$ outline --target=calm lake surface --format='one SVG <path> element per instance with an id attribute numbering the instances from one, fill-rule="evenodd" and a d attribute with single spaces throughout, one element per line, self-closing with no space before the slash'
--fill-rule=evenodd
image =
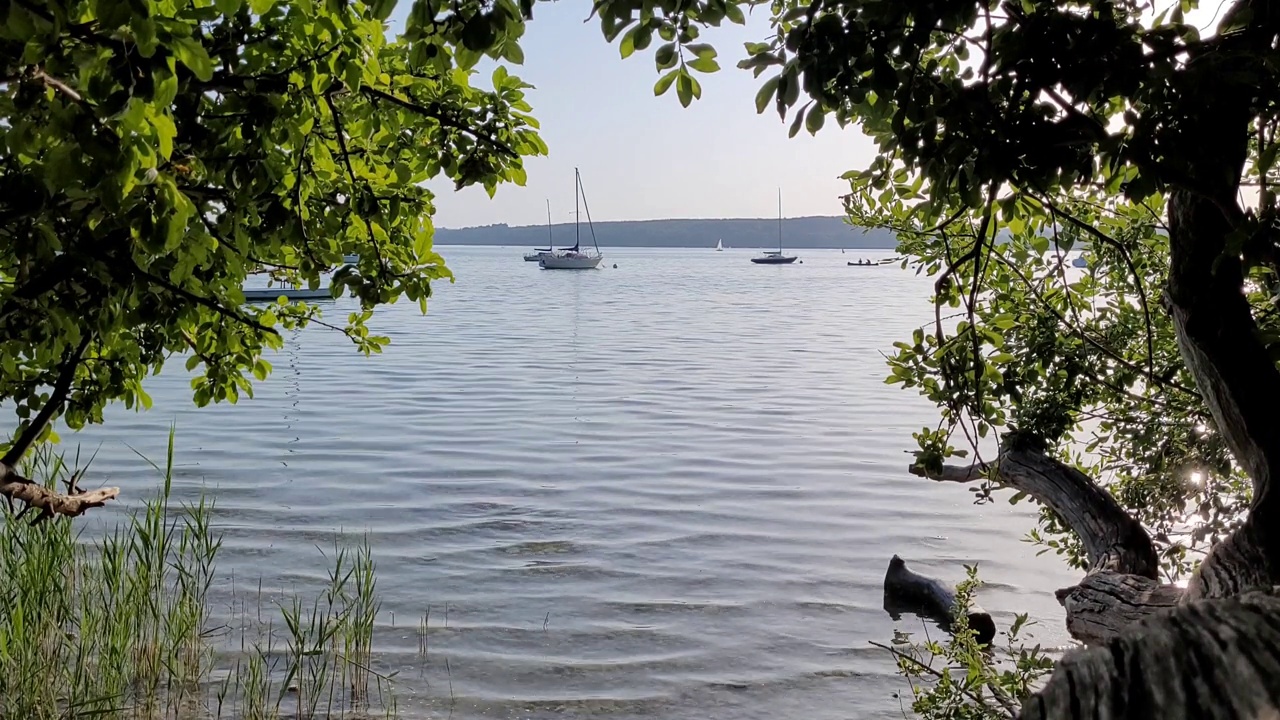
<path id="1" fill-rule="evenodd" d="M 227 607 L 233 583 L 313 595 L 324 583 L 336 532 L 369 533 L 384 607 L 374 640 L 378 671 L 400 671 L 394 689 L 404 717 L 511 718 L 901 718 L 896 692 L 908 692 L 889 657 L 867 641 L 888 641 L 895 627 L 923 635 L 920 619 L 892 620 L 882 608 L 882 579 L 894 552 L 919 571 L 955 581 L 975 562 L 988 584 L 978 596 L 1002 629 L 1022 610 L 1041 622 L 1031 633 L 1049 647 L 1068 640 L 1052 591 L 1079 578 L 1052 556 L 1020 541 L 1034 521 L 1028 505 L 974 505 L 965 486 L 935 484 L 907 474 L 912 431 L 937 424 L 935 409 L 909 391 L 886 385 L 882 353 L 932 317 L 928 281 L 896 267 L 856 268 L 845 262 L 877 253 L 802 250 L 798 266 L 755 266 L 747 250 L 606 249 L 604 269 L 590 272 L 550 272 L 521 261 L 522 248 L 441 248 L 459 281 L 437 285 L 428 316 L 406 303 L 381 310 L 373 328 L 393 339 L 385 355 L 364 358 L 340 335 L 317 328 L 292 336 L 254 400 L 196 410 L 180 360 L 149 384 L 156 406 L 145 414 L 114 408 L 108 424 L 63 439 L 97 454 L 87 486 L 121 485 L 127 502 L 137 502 L 155 490 L 156 475 L 131 448 L 163 464 L 169 427 L 176 426 L 176 495 L 188 500 L 207 488 L 216 498 L 215 523 L 225 535 L 217 597 Z M 431 606 L 430 655 L 420 658 L 416 623 Z M 352 306 L 339 301 L 329 316 L 339 323 Z"/>

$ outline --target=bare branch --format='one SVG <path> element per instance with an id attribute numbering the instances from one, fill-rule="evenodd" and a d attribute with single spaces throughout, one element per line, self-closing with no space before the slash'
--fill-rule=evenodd
<path id="1" fill-rule="evenodd" d="M 8 499 L 23 502 L 26 507 L 24 511 L 34 508 L 41 512 L 36 521 L 57 515 L 72 517 L 78 516 L 92 508 L 102 507 L 106 502 L 119 496 L 120 491 L 119 487 L 106 487 L 92 491 L 73 494 L 63 494 L 39 484 L 8 470 L 6 466 L 0 466 L 0 495 Z"/>
<path id="2" fill-rule="evenodd" d="M 1041 201 L 1050 209 L 1053 214 L 1087 233 L 1099 241 L 1116 249 L 1120 254 L 1133 278 L 1139 294 L 1145 322 L 1148 367 L 1147 372 L 1150 382 L 1156 382 L 1154 370 L 1154 332 L 1148 296 L 1131 254 L 1120 242 L 1071 214 L 1064 211 L 1055 203 L 1046 197 L 1041 197 Z"/>
<path id="3" fill-rule="evenodd" d="M 1057 513 L 1080 538 L 1085 548 L 1090 569 L 1095 572 L 1105 570 L 1136 575 L 1153 580 L 1158 579 L 1159 561 L 1153 543 L 1143 526 L 1123 509 L 1108 492 L 1078 470 L 1046 455 L 1037 449 L 1018 447 L 1009 439 L 994 466 L 973 465 L 966 467 L 944 466 L 941 472 L 929 472 L 915 464 L 909 469 L 913 474 L 940 481 L 955 482 L 971 482 L 988 476 L 1000 484 L 1028 494 Z"/>

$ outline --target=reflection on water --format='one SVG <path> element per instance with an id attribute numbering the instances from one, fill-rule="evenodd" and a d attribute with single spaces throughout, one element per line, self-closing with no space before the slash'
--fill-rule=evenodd
<path id="1" fill-rule="evenodd" d="M 890 637 L 894 623 L 882 609 L 881 582 L 890 556 L 897 552 L 921 572 L 955 580 L 975 561 L 989 583 L 979 598 L 1003 628 L 1019 610 L 1042 619 L 1039 641 L 1063 643 L 1061 613 L 1048 590 L 1073 582 L 1074 575 L 1019 541 L 1032 523 L 1026 506 L 972 506 L 965 487 L 930 483 L 905 474 L 912 431 L 937 422 L 933 410 L 913 395 L 885 385 L 882 352 L 930 317 L 927 282 L 895 267 L 849 270 L 839 252 L 805 251 L 803 265 L 772 267 L 749 264 L 750 251 L 609 250 L 611 268 L 590 272 L 548 272 L 521 261 L 519 249 L 445 248 L 459 283 L 439 286 L 428 317 L 403 304 L 383 310 L 374 327 L 394 342 L 383 356 L 362 358 L 337 334 L 307 330 L 273 359 L 274 373 L 251 401 L 195 411 L 180 362 L 150 384 L 156 409 L 141 415 L 116 408 L 109 424 L 70 439 L 100 450 L 93 466 L 97 481 L 124 486 L 126 498 L 141 499 L 153 481 L 129 447 L 162 458 L 168 426 L 177 423 L 178 493 L 192 498 L 202 486 L 216 491 L 216 524 L 226 535 L 221 570 L 240 585 L 309 593 L 324 583 L 327 564 L 317 547 L 332 547 L 335 530 L 370 534 L 384 603 L 375 639 L 375 670 L 395 673 L 399 709 L 407 717 L 526 718 L 596 715 L 615 718 L 901 717 L 892 660 L 866 642 Z M 416 628 L 430 608 L 429 652 L 423 656 Z M 216 591 L 227 608 L 230 579 Z M 921 621 L 907 618 L 899 626 L 917 632 Z"/>

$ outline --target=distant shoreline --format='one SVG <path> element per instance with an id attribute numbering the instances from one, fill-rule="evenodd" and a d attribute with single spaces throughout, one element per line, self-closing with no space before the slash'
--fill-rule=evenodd
<path id="1" fill-rule="evenodd" d="M 713 248 L 719 240 L 729 249 L 756 249 L 777 247 L 779 228 L 778 219 L 755 218 L 751 219 L 684 219 L 594 222 L 590 227 L 584 222 L 576 228 L 577 236 L 585 243 L 591 242 L 591 229 L 600 247 L 669 248 Z M 842 216 L 812 216 L 808 217 L 784 218 L 781 224 L 782 243 L 787 249 L 894 250 L 897 245 L 895 234 L 885 230 L 866 230 L 849 225 Z M 549 235 L 557 246 L 571 246 L 575 237 L 575 227 L 572 223 L 560 223 L 550 226 L 510 226 L 502 224 L 464 228 L 436 228 L 434 241 L 437 246 L 477 246 L 546 247 Z"/>
<path id="2" fill-rule="evenodd" d="M 876 246 L 827 246 L 796 244 L 795 245 L 787 244 L 784 249 L 789 250 L 831 250 L 896 252 L 896 245 Z M 670 245 L 601 245 L 601 250 L 657 249 L 696 250 L 714 251 L 714 246 Z M 455 248 L 478 247 L 502 248 L 526 252 L 532 249 L 525 245 L 475 242 L 465 243 L 437 242 L 432 243 L 434 248 Z M 724 251 L 747 250 L 754 251 L 776 249 L 776 245 L 724 247 Z M 557 247 L 563 247 L 560 243 L 556 243 Z"/>

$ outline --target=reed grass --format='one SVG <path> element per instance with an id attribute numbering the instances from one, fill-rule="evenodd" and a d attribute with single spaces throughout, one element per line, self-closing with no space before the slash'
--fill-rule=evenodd
<path id="1" fill-rule="evenodd" d="M 32 525 L 8 509 L 0 523 L 0 720 L 218 718 L 253 720 L 395 716 L 389 676 L 373 671 L 373 631 L 380 604 L 376 591 L 376 570 L 366 537 L 352 549 L 337 543 L 330 558 L 329 582 L 310 603 L 297 595 L 269 602 L 258 585 L 256 596 L 234 595 L 230 620 L 211 627 L 210 591 L 215 581 L 221 538 L 210 525 L 213 504 L 206 496 L 193 503 L 172 503 L 173 435 L 164 467 L 157 467 L 163 482 L 156 497 L 103 533 L 85 538 L 81 524 L 61 519 Z M 72 472 L 61 456 L 46 447 L 34 452 L 26 473 L 51 485 L 67 482 Z"/>

